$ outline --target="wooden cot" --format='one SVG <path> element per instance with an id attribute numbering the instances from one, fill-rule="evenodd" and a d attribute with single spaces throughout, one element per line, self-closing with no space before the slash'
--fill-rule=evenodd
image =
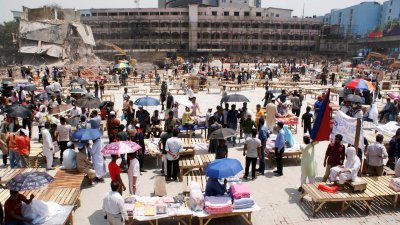
<path id="1" fill-rule="evenodd" d="M 180 158 L 179 162 L 180 178 L 182 180 L 184 173 L 185 169 L 187 171 L 189 171 L 196 168 L 202 169 L 206 167 L 208 164 L 214 160 L 215 160 L 215 154 L 203 154 L 201 155 L 196 155 L 193 157 L 184 157 Z"/>
<path id="2" fill-rule="evenodd" d="M 183 190 L 183 194 L 188 194 L 190 191 L 190 186 L 191 182 L 197 182 L 200 186 L 202 192 L 204 192 L 206 187 L 207 179 L 207 177 L 199 170 L 193 170 L 191 171 L 190 171 L 186 174 L 183 176 L 182 180 Z"/>
<path id="3" fill-rule="evenodd" d="M 315 217 L 316 213 L 321 210 L 322 206 L 329 202 L 341 202 L 341 214 L 350 206 L 352 202 L 357 201 L 361 201 L 365 206 L 366 210 L 366 214 L 370 214 L 369 213 L 371 206 L 371 202 L 376 195 L 367 189 L 365 192 L 359 193 L 353 193 L 350 187 L 345 186 L 343 190 L 339 191 L 336 193 L 330 193 L 319 190 L 318 187 L 319 184 L 326 184 L 324 183 L 317 183 L 313 184 L 303 184 L 302 187 L 304 191 L 301 196 L 301 201 L 303 201 L 304 196 L 308 194 L 311 198 L 313 203 L 313 216 Z"/>
<path id="4" fill-rule="evenodd" d="M 80 172 L 77 170 L 57 170 L 57 171 L 54 177 L 54 181 L 50 183 L 48 187 L 51 188 L 76 188 L 80 189 L 84 179 L 85 174 Z"/>
<path id="5" fill-rule="evenodd" d="M 395 209 L 397 206 L 399 192 L 397 192 L 393 190 L 389 187 L 390 179 L 391 181 L 392 176 L 378 176 L 374 177 L 361 177 L 361 179 L 367 183 L 367 190 L 372 193 L 376 196 L 380 196 L 388 198 L 392 198 L 393 208 Z"/>
<path id="6" fill-rule="evenodd" d="M 207 140 L 204 138 L 181 138 L 183 145 L 184 151 L 180 153 L 180 155 L 184 155 L 193 156 L 195 154 L 194 149 L 194 145 L 197 144 L 202 144 L 207 143 Z"/>

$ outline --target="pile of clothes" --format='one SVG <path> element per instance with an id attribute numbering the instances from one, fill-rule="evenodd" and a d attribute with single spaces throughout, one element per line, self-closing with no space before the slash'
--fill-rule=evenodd
<path id="1" fill-rule="evenodd" d="M 230 192 L 233 202 L 233 209 L 237 210 L 238 209 L 243 209 L 250 208 L 255 204 L 253 199 L 251 197 L 249 189 L 247 185 L 246 184 L 238 183 L 230 186 Z"/>
<path id="2" fill-rule="evenodd" d="M 393 190 L 397 192 L 400 192 L 400 178 L 392 178 L 389 184 L 389 187 Z"/>
<path id="3" fill-rule="evenodd" d="M 204 210 L 209 214 L 223 214 L 232 212 L 233 208 L 232 201 L 231 197 L 227 196 L 206 196 L 205 199 L 205 206 Z"/>

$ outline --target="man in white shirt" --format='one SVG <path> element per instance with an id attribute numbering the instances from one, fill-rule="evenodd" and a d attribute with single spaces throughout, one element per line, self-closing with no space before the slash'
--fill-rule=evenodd
<path id="1" fill-rule="evenodd" d="M 80 108 L 75 105 L 75 101 L 72 101 L 71 103 L 74 107 L 74 108 L 70 110 L 70 114 L 71 122 L 70 121 L 71 126 L 72 126 L 76 127 L 79 123 L 80 119 L 81 114 L 82 116 L 82 112 L 81 108 Z"/>
<path id="2" fill-rule="evenodd" d="M 174 129 L 173 133 L 173 137 L 168 139 L 166 143 L 165 149 L 167 153 L 167 180 L 170 181 L 176 181 L 177 179 L 177 173 L 179 169 L 179 152 L 183 150 L 183 145 L 181 139 L 178 138 L 179 131 Z"/>
<path id="3" fill-rule="evenodd" d="M 252 179 L 256 179 L 256 171 L 257 157 L 261 158 L 261 141 L 260 139 L 256 137 L 257 133 L 257 129 L 253 129 L 252 132 L 252 137 L 247 137 L 245 141 L 244 146 L 243 156 L 246 156 L 246 160 L 245 171 L 244 179 L 248 179 L 250 165 L 251 163 Z"/>
<path id="4" fill-rule="evenodd" d="M 71 134 L 72 136 L 71 125 L 67 124 L 66 125 L 66 121 L 65 117 L 61 117 L 60 120 L 61 125 L 58 125 L 55 133 L 55 137 L 58 141 L 58 143 L 60 150 L 60 161 L 62 164 L 63 160 L 63 153 L 67 148 L 67 144 L 70 140 Z"/>
<path id="5" fill-rule="evenodd" d="M 71 170 L 76 169 L 77 164 L 76 163 L 76 158 L 77 152 L 74 151 L 74 146 L 72 142 L 68 142 L 67 145 L 68 148 L 65 150 L 61 156 L 64 160 L 62 162 L 63 167 L 62 168 L 66 170 Z"/>
<path id="6" fill-rule="evenodd" d="M 61 89 L 61 86 L 59 82 L 57 81 L 53 83 L 52 86 L 53 92 L 58 93 L 60 93 Z"/>
<path id="7" fill-rule="evenodd" d="M 126 222 L 128 219 L 128 215 L 126 210 L 124 206 L 124 200 L 118 191 L 119 189 L 119 183 L 115 181 L 111 181 L 111 192 L 107 193 L 107 194 L 103 200 L 103 210 L 105 214 L 105 219 L 107 220 L 108 224 L 109 225 L 123 225 L 125 220 Z"/>
<path id="8" fill-rule="evenodd" d="M 365 154 L 368 166 L 368 175 L 371 176 L 382 176 L 383 174 L 383 168 L 384 162 L 383 164 L 383 159 L 385 159 L 389 156 L 385 147 L 382 143 L 384 138 L 382 134 L 378 134 L 376 137 L 376 142 L 369 145 L 368 145 L 367 149 L 364 154 Z"/>
<path id="9" fill-rule="evenodd" d="M 50 123 L 46 121 L 45 126 L 41 131 L 42 136 L 43 140 L 43 152 L 46 158 L 46 166 L 47 170 L 54 170 L 53 163 L 53 156 L 54 150 L 53 141 L 51 135 L 49 131 L 50 127 Z"/>

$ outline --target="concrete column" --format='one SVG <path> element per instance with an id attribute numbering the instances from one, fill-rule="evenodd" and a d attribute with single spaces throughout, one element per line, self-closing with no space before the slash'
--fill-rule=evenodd
<path id="1" fill-rule="evenodd" d="M 191 4 L 190 6 L 189 4 L 189 51 L 197 51 L 198 35 L 198 5 Z"/>

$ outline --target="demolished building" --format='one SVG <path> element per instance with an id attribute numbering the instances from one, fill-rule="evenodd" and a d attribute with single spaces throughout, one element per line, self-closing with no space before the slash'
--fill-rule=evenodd
<path id="1" fill-rule="evenodd" d="M 85 25 L 80 22 L 80 13 L 74 9 L 62 9 L 54 7 L 46 7 L 34 9 L 24 7 L 19 22 L 19 52 L 23 58 L 23 62 L 31 64 L 54 62 L 61 61 L 65 63 L 79 60 L 85 58 L 96 58 L 93 51 L 93 46 L 95 46 L 95 41 L 90 26 Z"/>

